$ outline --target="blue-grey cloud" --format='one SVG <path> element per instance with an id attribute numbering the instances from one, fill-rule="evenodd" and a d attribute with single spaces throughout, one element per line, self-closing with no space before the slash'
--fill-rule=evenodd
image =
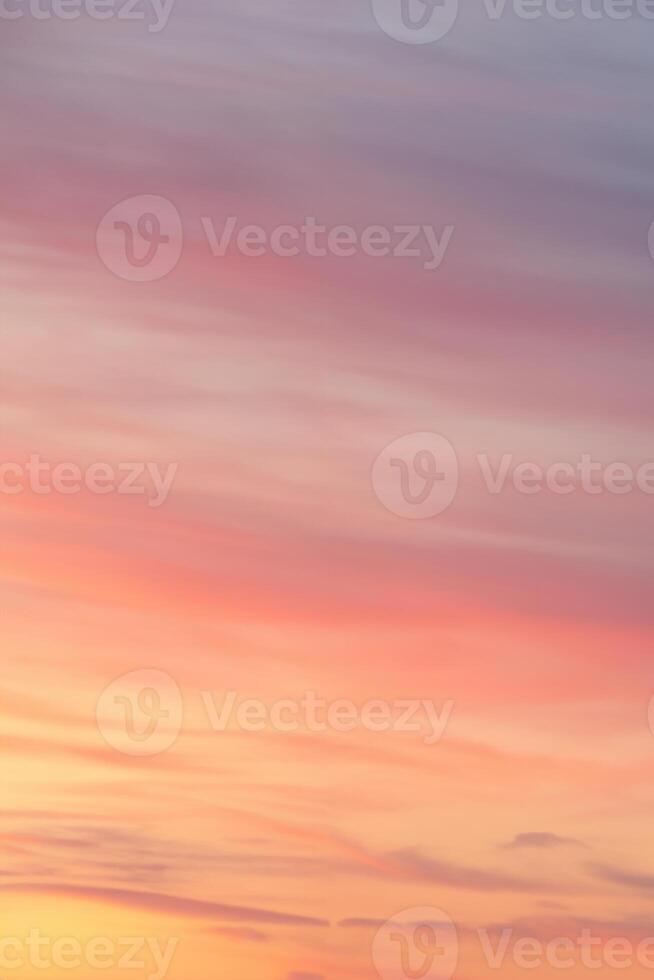
<path id="1" fill-rule="evenodd" d="M 535 848 L 542 848 L 547 849 L 562 846 L 569 846 L 588 847 L 585 843 L 575 838 L 562 836 L 549 832 L 524 832 L 516 835 L 513 840 L 500 846 L 506 849 Z"/>
<path id="2" fill-rule="evenodd" d="M 609 883 L 616 884 L 640 891 L 654 892 L 654 874 L 648 873 L 630 871 L 599 863 L 592 863 L 589 867 L 593 875 L 597 878 Z"/>

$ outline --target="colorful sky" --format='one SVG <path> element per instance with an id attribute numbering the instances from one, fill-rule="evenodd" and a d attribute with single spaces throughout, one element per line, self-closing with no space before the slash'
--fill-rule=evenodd
<path id="1" fill-rule="evenodd" d="M 651 433 L 654 271 L 646 240 L 654 212 L 650 69 L 654 22 L 487 18 L 481 4 L 466 4 L 453 31 L 433 45 L 399 44 L 380 30 L 365 0 L 178 0 L 165 29 L 153 34 L 140 22 L 22 18 L 2 23 L 2 404 L 4 461 L 178 463 L 173 490 L 160 508 L 135 495 L 0 494 L 3 660 L 0 903 L 2 937 L 150 937 L 179 939 L 169 980 L 366 980 L 377 976 L 372 942 L 381 924 L 406 909 L 440 909 L 456 924 L 459 946 L 456 980 L 492 976 L 475 931 L 509 925 L 519 937 L 577 936 L 583 928 L 636 942 L 654 933 L 653 738 L 647 722 L 653 675 L 652 495 L 487 493 L 475 463 L 477 453 L 548 464 L 592 457 L 637 465 L 654 457 Z M 210 730 L 201 695 L 233 691 L 268 705 L 313 691 L 326 700 L 425 699 L 454 706 L 442 738 L 433 745 L 414 733 Z M 444 263 L 431 272 L 412 258 L 211 255 L 200 218 L 221 224 L 229 216 L 270 229 L 314 217 L 328 226 L 455 226 Z M 460 490 L 446 512 L 426 520 L 406 520 L 382 506 L 370 482 L 371 465 L 389 442 L 413 432 L 439 432 L 457 448 Z M 135 195 L 159 195 L 174 203 L 184 224 L 184 249 L 176 269 L 153 283 L 128 282 L 110 273 L 96 251 L 96 227 L 110 207 Z M 95 716 L 99 697 L 116 678 L 142 668 L 168 673 L 182 692 L 185 719 L 175 745 L 152 757 L 129 756 L 108 743 Z M 3 978 L 125 977 L 126 969 L 40 969 L 0 968 Z M 384 965 L 384 980 L 407 976 Z"/>

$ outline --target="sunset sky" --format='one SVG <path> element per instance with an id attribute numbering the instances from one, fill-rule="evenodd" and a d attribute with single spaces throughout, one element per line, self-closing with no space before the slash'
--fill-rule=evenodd
<path id="1" fill-rule="evenodd" d="M 432 44 L 404 44 L 382 31 L 367 0 L 178 0 L 162 30 L 133 19 L 0 18 L 3 138 L 2 249 L 2 461 L 22 466 L 32 455 L 55 464 L 174 467 L 174 481 L 159 507 L 144 494 L 0 492 L 2 618 L 0 939 L 24 940 L 31 929 L 51 938 L 177 940 L 168 980 L 407 980 L 384 943 L 384 923 L 402 913 L 410 924 L 444 912 L 459 936 L 455 980 L 497 976 L 484 957 L 478 930 L 543 940 L 582 933 L 637 942 L 654 935 L 654 739 L 647 718 L 653 688 L 652 493 L 520 493 L 510 478 L 498 493 L 489 493 L 478 461 L 575 465 L 583 456 L 636 468 L 654 459 L 652 386 L 654 270 L 647 234 L 654 216 L 651 60 L 654 20 L 522 20 L 510 8 L 497 20 L 467 0 L 452 31 Z M 243 226 L 299 228 L 311 217 L 324 226 L 453 229 L 441 264 L 426 270 L 423 256 L 245 254 L 234 246 L 214 256 L 205 232 L 232 216 Z M 313 692 L 327 703 L 428 700 L 448 721 L 437 741 L 425 731 L 246 728 L 234 716 L 217 731 L 206 708 L 231 692 L 270 708 Z M 411 433 L 438 433 L 454 448 L 459 490 L 443 513 L 413 520 L 387 507 L 373 465 L 388 446 Z M 116 204 L 145 194 L 170 201 L 183 229 L 178 263 L 155 281 L 131 281 L 113 272 L 96 229 Z M 160 692 L 173 732 L 165 751 L 141 755 L 122 750 L 113 709 L 135 693 L 121 678 L 137 670 L 170 679 Z M 159 980 L 154 970 L 0 963 L 0 977 Z M 514 980 L 525 973 L 508 954 L 500 974 Z M 590 969 L 577 961 L 565 974 L 577 980 Z M 620 975 L 645 977 L 649 971 L 635 964 Z M 529 973 L 557 976 L 547 964 Z"/>

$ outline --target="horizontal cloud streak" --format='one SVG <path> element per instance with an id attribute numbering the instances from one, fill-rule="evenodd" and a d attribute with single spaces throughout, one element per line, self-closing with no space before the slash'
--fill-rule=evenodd
<path id="1" fill-rule="evenodd" d="M 225 905 L 220 903 L 176 896 L 120 889 L 51 883 L 25 884 L 0 885 L 0 893 L 48 895 L 75 900 L 80 899 L 160 914 L 176 916 L 180 918 L 214 918 L 226 921 L 264 923 L 281 925 L 323 927 L 329 923 L 323 919 L 282 913 L 269 910 Z"/>

